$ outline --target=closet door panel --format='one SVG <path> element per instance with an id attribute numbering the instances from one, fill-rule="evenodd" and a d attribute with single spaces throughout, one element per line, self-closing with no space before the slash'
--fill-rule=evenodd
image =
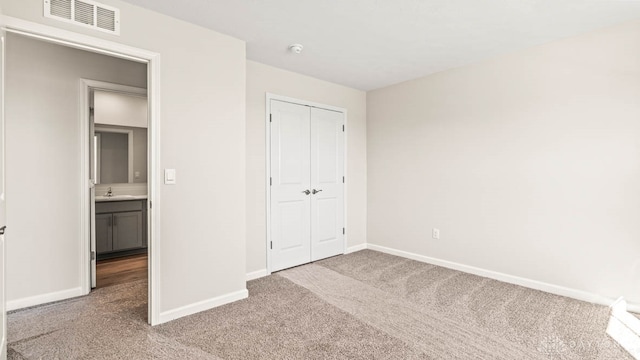
<path id="1" fill-rule="evenodd" d="M 311 213 L 311 196 L 304 192 L 309 189 L 310 181 L 310 107 L 275 100 L 271 100 L 271 121 L 270 126 L 271 156 L 271 183 L 270 187 L 271 195 L 271 248 L 272 262 L 271 271 L 276 271 L 306 263 L 311 262 Z"/>
<path id="2" fill-rule="evenodd" d="M 311 201 L 311 257 L 313 261 L 344 253 L 344 185 L 343 181 L 344 171 L 344 113 L 316 108 L 311 108 L 311 186 L 312 190 Z"/>

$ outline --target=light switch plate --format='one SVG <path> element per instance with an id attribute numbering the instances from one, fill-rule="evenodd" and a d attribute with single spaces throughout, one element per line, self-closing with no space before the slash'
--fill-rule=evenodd
<path id="1" fill-rule="evenodd" d="M 165 169 L 165 185 L 171 185 L 176 184 L 176 170 L 174 169 Z"/>

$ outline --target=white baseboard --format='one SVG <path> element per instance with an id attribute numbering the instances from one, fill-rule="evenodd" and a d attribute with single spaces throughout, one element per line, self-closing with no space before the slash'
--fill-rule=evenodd
<path id="1" fill-rule="evenodd" d="M 627 306 L 627 310 L 630 312 L 636 313 L 640 314 L 640 304 L 634 303 L 628 303 Z"/>
<path id="2" fill-rule="evenodd" d="M 6 305 L 7 311 L 16 310 L 33 306 L 40 305 L 57 301 L 63 300 L 80 296 L 85 295 L 83 291 L 82 287 L 75 288 L 59 291 L 35 296 L 19 299 L 7 301 Z"/>
<path id="3" fill-rule="evenodd" d="M 603 296 L 581 290 L 561 286 L 516 276 L 471 266 L 426 256 L 381 246 L 372 244 L 367 244 L 367 249 L 381 252 L 439 266 L 500 281 L 517 285 L 575 299 L 592 303 L 608 306 L 614 303 L 616 299 Z M 638 312 L 640 309 L 640 304 L 627 304 L 628 310 L 632 312 Z"/>
<path id="4" fill-rule="evenodd" d="M 263 270 L 260 270 L 252 272 L 246 274 L 246 281 L 249 281 L 264 277 L 268 275 L 267 270 L 265 269 L 261 269 Z"/>
<path id="5" fill-rule="evenodd" d="M 357 245 L 349 247 L 348 247 L 345 253 L 346 254 L 347 254 L 367 249 L 367 244 L 365 243 Z"/>
<path id="6" fill-rule="evenodd" d="M 177 308 L 169 311 L 162 312 L 159 317 L 159 324 L 165 323 L 179 318 L 207 310 L 236 301 L 244 299 L 248 297 L 248 291 L 246 289 L 223 295 L 215 298 L 209 299 Z"/>
<path id="7" fill-rule="evenodd" d="M 246 274 L 246 281 L 249 281 L 264 277 L 268 275 L 267 269 L 263 269 L 251 272 L 250 272 Z M 353 246 L 347 248 L 345 254 L 347 254 L 362 250 L 367 249 L 367 243 L 357 245 Z"/>

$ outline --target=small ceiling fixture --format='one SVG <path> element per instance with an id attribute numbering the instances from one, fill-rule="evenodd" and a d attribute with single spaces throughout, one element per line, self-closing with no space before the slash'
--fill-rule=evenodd
<path id="1" fill-rule="evenodd" d="M 296 54 L 300 54 L 301 53 L 303 49 L 303 45 L 299 44 L 293 44 L 289 46 L 289 50 L 294 53 Z"/>

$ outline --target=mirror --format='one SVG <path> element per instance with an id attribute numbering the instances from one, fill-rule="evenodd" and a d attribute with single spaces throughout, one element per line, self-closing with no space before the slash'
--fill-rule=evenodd
<path id="1" fill-rule="evenodd" d="M 96 125 L 94 132 L 94 157 L 93 162 L 94 166 L 95 182 L 97 184 L 142 183 L 147 183 L 147 129 L 134 127 L 120 126 Z"/>

